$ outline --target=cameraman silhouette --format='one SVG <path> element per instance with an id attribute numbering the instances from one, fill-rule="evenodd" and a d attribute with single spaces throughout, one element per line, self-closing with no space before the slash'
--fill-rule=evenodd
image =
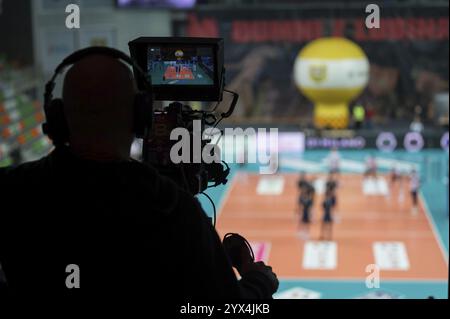
<path id="1" fill-rule="evenodd" d="M 242 279 L 238 281 L 218 236 L 196 198 L 148 165 L 130 159 L 130 146 L 136 134 L 136 125 L 141 119 L 136 119 L 136 102 L 139 98 L 134 79 L 123 53 L 112 49 L 88 50 L 70 61 L 70 68 L 65 75 L 63 87 L 63 99 L 59 101 L 67 132 L 67 140 L 57 144 L 53 151 L 42 159 L 17 166 L 0 169 L 0 192 L 2 199 L 0 215 L 0 261 L 6 277 L 8 293 L 20 296 L 71 296 L 85 293 L 100 296 L 150 296 L 174 300 L 213 300 L 227 298 L 270 298 L 278 286 L 278 281 L 271 268 L 261 263 L 247 263 L 241 272 Z M 66 270 L 68 265 L 76 265 L 80 271 L 75 279 Z M 67 279 L 78 281 L 79 288 L 68 287 Z"/>

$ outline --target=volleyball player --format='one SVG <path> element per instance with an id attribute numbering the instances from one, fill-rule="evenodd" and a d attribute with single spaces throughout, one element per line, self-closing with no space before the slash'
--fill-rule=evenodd
<path id="1" fill-rule="evenodd" d="M 337 199 L 337 189 L 339 184 L 337 179 L 336 178 L 336 174 L 332 173 L 330 173 L 326 182 L 325 191 L 326 192 L 330 192 L 330 194 L 332 202 L 332 207 L 336 213 Z M 336 218 L 337 220 L 337 215 Z"/>
<path id="2" fill-rule="evenodd" d="M 339 174 L 340 170 L 340 156 L 338 151 L 336 147 L 333 147 L 328 157 L 329 172 L 332 174 Z"/>
<path id="3" fill-rule="evenodd" d="M 411 172 L 409 177 L 410 191 L 412 202 L 412 212 L 415 216 L 418 212 L 418 194 L 420 187 L 420 178 L 416 170 L 414 168 Z"/>
<path id="4" fill-rule="evenodd" d="M 300 177 L 298 181 L 298 187 L 301 192 L 302 190 L 308 183 L 307 176 L 305 172 L 301 172 L 300 175 Z"/>
<path id="5" fill-rule="evenodd" d="M 390 177 L 391 185 L 394 186 L 398 180 L 399 181 L 401 178 L 401 174 L 397 166 L 394 165 L 391 170 L 390 173 Z"/>
<path id="6" fill-rule="evenodd" d="M 320 240 L 332 240 L 332 235 L 333 219 L 332 214 L 333 206 L 333 195 L 331 191 L 327 190 L 325 194 L 325 197 L 322 205 L 324 213 L 323 216 L 322 220 L 321 233 Z"/>
<path id="7" fill-rule="evenodd" d="M 313 187 L 310 187 L 310 183 L 309 185 L 303 187 L 299 197 L 299 212 L 301 216 L 299 227 L 299 231 L 300 235 L 305 239 L 309 239 L 309 231 L 311 220 L 311 209 L 313 205 L 314 191 Z"/>
<path id="8" fill-rule="evenodd" d="M 364 174 L 365 179 L 366 178 L 370 177 L 375 178 L 377 177 L 377 165 L 376 160 L 374 156 L 371 155 L 367 158 L 366 163 L 366 170 Z"/>

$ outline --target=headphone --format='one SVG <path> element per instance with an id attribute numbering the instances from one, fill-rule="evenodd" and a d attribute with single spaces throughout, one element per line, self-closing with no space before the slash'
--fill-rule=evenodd
<path id="1" fill-rule="evenodd" d="M 133 67 L 135 76 L 139 78 L 144 85 L 144 89 L 135 94 L 133 105 L 133 130 L 137 138 L 145 138 L 152 127 L 153 113 L 153 97 L 151 81 L 137 63 L 126 54 L 118 50 L 106 47 L 91 47 L 74 52 L 64 59 L 56 68 L 52 77 L 47 83 L 45 87 L 44 100 L 44 110 L 46 122 L 42 124 L 42 132 L 49 137 L 55 146 L 63 145 L 69 142 L 70 133 L 64 111 L 64 104 L 61 98 L 53 98 L 53 92 L 55 85 L 55 80 L 58 75 L 63 72 L 65 68 L 76 63 L 86 57 L 92 55 L 102 55 L 111 57 L 123 62 Z"/>

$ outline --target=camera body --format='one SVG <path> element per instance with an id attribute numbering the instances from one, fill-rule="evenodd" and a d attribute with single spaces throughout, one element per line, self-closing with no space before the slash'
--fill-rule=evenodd
<path id="1" fill-rule="evenodd" d="M 180 38 L 142 37 L 129 42 L 130 53 L 132 58 L 146 74 L 148 80 L 151 84 L 154 100 L 167 101 L 222 101 L 225 82 L 224 78 L 225 70 L 223 65 L 224 61 L 223 40 L 219 38 Z M 152 129 L 144 139 L 143 144 L 143 160 L 158 169 L 160 173 L 171 178 L 193 194 L 202 193 L 207 187 L 226 183 L 229 172 L 228 166 L 220 160 L 220 155 L 216 148 L 211 148 L 208 154 L 216 159 L 211 162 L 205 162 L 202 155 L 205 147 L 212 141 L 208 138 L 204 139 L 204 131 L 207 126 L 214 126 L 219 121 L 213 111 L 193 110 L 190 106 L 177 102 L 173 102 L 162 110 L 154 110 Z M 187 155 L 187 161 L 176 163 L 171 159 L 171 151 L 178 140 L 171 139 L 172 130 L 183 127 L 188 132 L 190 149 Z M 231 92 L 234 96 L 232 104 L 227 112 L 220 114 L 221 118 L 225 118 L 231 115 L 237 102 L 238 94 Z M 137 83 L 139 90 L 144 83 L 137 77 Z M 201 147 L 196 149 L 192 147 L 197 142 Z M 199 127 L 194 128 L 196 122 Z"/>
<path id="2" fill-rule="evenodd" d="M 212 141 L 208 138 L 204 138 L 203 133 L 208 122 L 209 114 L 205 112 L 192 110 L 189 106 L 178 102 L 174 102 L 161 111 L 155 111 L 153 128 L 148 138 L 144 140 L 143 147 L 143 157 L 144 161 L 157 168 L 160 173 L 171 178 L 176 181 L 178 185 L 183 185 L 190 193 L 195 194 L 203 192 L 211 181 L 215 184 L 225 184 L 229 170 L 223 170 L 219 152 L 214 152 L 214 148 L 210 150 L 210 156 L 215 158 L 216 160 L 207 164 L 201 156 L 205 147 Z M 184 162 L 178 163 L 174 163 L 171 157 L 173 154 L 172 149 L 174 145 L 183 142 L 188 142 L 183 147 L 190 147 Z M 185 129 L 188 136 L 187 141 L 170 139 L 171 132 L 178 128 Z M 199 154 L 194 152 L 195 147 L 193 145 L 197 142 Z M 185 151 L 183 148 L 177 155 Z"/>

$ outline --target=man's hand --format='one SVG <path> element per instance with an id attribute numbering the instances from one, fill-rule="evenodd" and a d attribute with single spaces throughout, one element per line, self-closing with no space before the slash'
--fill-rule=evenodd
<path id="1" fill-rule="evenodd" d="M 279 286 L 279 282 L 277 277 L 270 266 L 264 264 L 264 262 L 260 261 L 259 262 L 255 262 L 243 264 L 240 273 L 243 278 L 246 274 L 250 272 L 258 272 L 263 274 L 269 281 L 272 288 L 273 294 L 277 291 Z"/>
<path id="2" fill-rule="evenodd" d="M 233 233 L 229 233 L 224 236 L 223 244 L 226 252 L 229 257 L 232 264 L 238 271 L 242 278 L 240 282 L 244 297 L 251 299 L 270 298 L 277 290 L 279 286 L 279 282 L 276 275 L 272 270 L 272 267 L 265 265 L 264 262 L 254 262 L 254 256 L 250 245 L 245 238 L 238 234 Z"/>

